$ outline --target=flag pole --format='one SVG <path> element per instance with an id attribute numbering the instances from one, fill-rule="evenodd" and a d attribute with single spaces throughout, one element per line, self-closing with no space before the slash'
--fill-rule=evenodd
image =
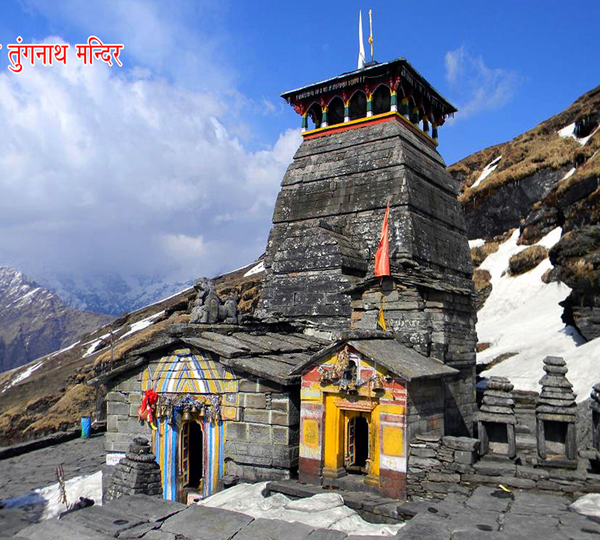
<path id="1" fill-rule="evenodd" d="M 364 68 L 365 60 L 364 42 L 363 38 L 362 15 L 362 10 L 359 10 L 359 52 L 357 65 L 357 69 L 361 69 Z"/>
<path id="2" fill-rule="evenodd" d="M 372 62 L 373 62 L 374 56 L 373 40 L 372 19 L 372 11 L 373 10 L 369 9 L 369 21 L 370 35 L 368 40 L 370 45 L 371 61 Z"/>

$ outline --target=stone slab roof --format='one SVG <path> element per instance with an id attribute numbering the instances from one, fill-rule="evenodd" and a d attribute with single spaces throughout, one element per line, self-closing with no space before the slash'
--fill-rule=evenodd
<path id="1" fill-rule="evenodd" d="M 139 368 L 148 362 L 150 353 L 156 354 L 163 350 L 182 344 L 213 353 L 222 364 L 233 369 L 243 371 L 285 385 L 293 381 L 287 376 L 299 364 L 305 362 L 328 342 L 325 340 L 298 332 L 274 332 L 263 329 L 253 329 L 240 326 L 222 325 L 185 325 L 178 328 L 170 328 L 168 336 L 160 335 L 150 344 L 141 349 L 132 351 L 131 355 L 125 363 L 91 380 L 90 384 L 104 383 L 134 369 Z"/>
<path id="2" fill-rule="evenodd" d="M 298 374 L 309 364 L 341 348 L 347 344 L 371 360 L 382 365 L 395 374 L 409 382 L 421 379 L 429 379 L 449 376 L 459 373 L 456 369 L 450 367 L 435 359 L 425 356 L 395 340 L 383 336 L 379 338 L 367 339 L 354 339 L 338 341 L 334 344 L 321 350 L 306 361 L 300 364 L 291 373 Z"/>

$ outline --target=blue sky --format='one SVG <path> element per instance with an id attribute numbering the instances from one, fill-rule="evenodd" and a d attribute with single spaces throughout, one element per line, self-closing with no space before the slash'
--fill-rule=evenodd
<path id="1" fill-rule="evenodd" d="M 597 0 L 489 1 L 372 2 L 178 1 L 25 0 L 1 3 L 0 14 L 0 160 L 0 264 L 10 264 L 39 277 L 49 272 L 147 274 L 175 280 L 211 275 L 242 265 L 260 254 L 266 243 L 272 209 L 283 173 L 300 141 L 298 116 L 278 97 L 281 92 L 356 68 L 358 10 L 373 11 L 376 61 L 405 56 L 439 91 L 460 109 L 455 119 L 440 130 L 440 151 L 448 164 L 485 147 L 507 140 L 562 110 L 583 93 L 600 84 L 599 38 L 600 4 Z M 123 68 L 99 66 L 84 68 L 72 57 L 67 66 L 29 66 L 19 75 L 7 71 L 6 45 L 22 35 L 25 44 L 37 41 L 83 43 L 94 33 L 106 43 L 124 43 Z"/>

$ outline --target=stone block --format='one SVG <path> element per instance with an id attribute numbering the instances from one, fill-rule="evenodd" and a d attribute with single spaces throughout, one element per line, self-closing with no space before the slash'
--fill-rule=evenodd
<path id="1" fill-rule="evenodd" d="M 245 408 L 243 414 L 243 418 L 244 422 L 260 423 L 265 424 L 271 424 L 271 411 L 264 409 L 259 409 Z"/>
<path id="2" fill-rule="evenodd" d="M 533 480 L 535 481 L 543 479 L 547 479 L 549 476 L 549 472 L 546 470 L 538 468 L 523 466 L 517 466 L 516 471 L 517 477 L 522 478 Z"/>
<path id="3" fill-rule="evenodd" d="M 534 489 L 536 486 L 536 481 L 529 479 L 513 477 L 507 477 L 501 477 L 501 483 L 510 487 L 522 489 Z"/>
<path id="4" fill-rule="evenodd" d="M 307 525 L 295 522 L 258 518 L 251 523 L 243 528 L 240 532 L 235 535 L 236 540 L 255 540 L 259 538 L 284 538 L 287 540 L 307 540 L 314 528 Z"/>
<path id="5" fill-rule="evenodd" d="M 135 392 L 141 394 L 142 389 L 141 388 L 141 384 L 134 377 L 130 377 L 132 378 L 125 379 L 118 382 L 112 390 L 126 393 Z"/>
<path id="6" fill-rule="evenodd" d="M 234 441 L 248 441 L 248 426 L 246 423 L 238 422 L 226 422 L 226 439 Z"/>
<path id="7" fill-rule="evenodd" d="M 273 425 L 280 425 L 289 426 L 298 425 L 300 421 L 300 416 L 298 411 L 291 411 L 287 413 L 279 411 L 272 411 L 271 417 L 271 421 Z"/>
<path id="8" fill-rule="evenodd" d="M 435 471 L 431 471 L 427 476 L 429 481 L 433 482 L 454 483 L 458 483 L 460 480 L 460 475 L 455 473 L 441 472 Z"/>
<path id="9" fill-rule="evenodd" d="M 256 393 L 261 392 L 274 392 L 279 393 L 283 391 L 283 387 L 277 383 L 269 381 L 265 379 L 250 380 L 246 379 L 239 382 L 239 391 L 242 392 Z"/>
<path id="10" fill-rule="evenodd" d="M 433 468 L 437 468 L 441 467 L 441 463 L 438 459 L 413 457 L 411 456 L 409 459 L 409 465 L 412 467 L 419 467 L 425 469 Z"/>
<path id="11" fill-rule="evenodd" d="M 225 510 L 195 505 L 190 505 L 185 509 L 164 521 L 161 530 L 169 532 L 198 540 L 228 540 L 253 521 L 252 517 L 242 514 Z"/>
<path id="12" fill-rule="evenodd" d="M 112 402 L 124 403 L 128 401 L 126 394 L 116 391 L 110 391 L 112 392 L 108 392 L 106 397 L 107 403 Z"/>
<path id="13" fill-rule="evenodd" d="M 464 437 L 460 437 L 446 436 L 442 438 L 442 443 L 449 448 L 456 450 L 463 451 L 474 451 L 478 450 L 479 446 L 479 440 L 474 438 Z"/>
<path id="14" fill-rule="evenodd" d="M 473 465 L 474 468 L 477 474 L 491 476 L 507 476 L 509 475 L 514 476 L 516 473 L 516 465 L 508 460 L 505 462 L 497 461 L 491 462 L 481 461 Z"/>
<path id="15" fill-rule="evenodd" d="M 271 409 L 274 410 L 289 413 L 291 404 L 289 398 L 286 397 L 282 398 L 277 398 L 273 397 L 271 401 Z"/>
<path id="16" fill-rule="evenodd" d="M 110 416 L 114 415 L 129 416 L 130 411 L 130 407 L 129 403 L 125 402 L 107 401 L 107 415 L 110 419 Z"/>
<path id="17" fill-rule="evenodd" d="M 410 448 L 410 457 L 429 458 L 434 458 L 438 455 L 434 449 L 425 447 L 426 448 Z"/>
<path id="18" fill-rule="evenodd" d="M 138 410 L 141 404 L 141 400 L 139 400 L 134 403 L 130 403 L 129 406 L 129 417 L 137 418 L 138 416 Z"/>
<path id="19" fill-rule="evenodd" d="M 271 425 L 248 423 L 248 439 L 250 442 L 255 441 L 260 441 L 261 444 L 270 444 L 272 440 L 271 433 Z"/>
<path id="20" fill-rule="evenodd" d="M 243 406 L 247 408 L 260 409 L 266 409 L 266 397 L 264 393 L 245 393 L 239 395 L 243 396 Z"/>
<path id="21" fill-rule="evenodd" d="M 133 418 L 127 417 L 125 418 L 121 417 L 117 417 L 117 428 L 118 432 L 123 433 L 128 433 L 134 435 L 140 434 L 147 435 L 151 435 L 151 429 L 146 422 L 142 426 L 138 420 Z"/>
<path id="22" fill-rule="evenodd" d="M 273 444 L 288 444 L 293 445 L 298 444 L 299 438 L 299 430 L 283 426 L 272 426 L 272 438 Z"/>
<path id="23" fill-rule="evenodd" d="M 422 488 L 428 492 L 434 494 L 446 494 L 448 491 L 448 486 L 442 483 L 426 481 L 422 481 L 421 484 Z"/>
<path id="24" fill-rule="evenodd" d="M 472 451 L 457 450 L 455 453 L 455 461 L 460 464 L 469 465 L 475 463 L 476 459 L 476 452 Z"/>

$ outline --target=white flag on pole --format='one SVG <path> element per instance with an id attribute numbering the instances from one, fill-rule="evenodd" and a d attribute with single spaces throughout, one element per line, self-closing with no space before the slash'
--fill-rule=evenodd
<path id="1" fill-rule="evenodd" d="M 359 53 L 358 58 L 357 69 L 363 69 L 365 62 L 365 52 L 363 38 L 362 14 L 360 9 L 359 14 Z"/>

